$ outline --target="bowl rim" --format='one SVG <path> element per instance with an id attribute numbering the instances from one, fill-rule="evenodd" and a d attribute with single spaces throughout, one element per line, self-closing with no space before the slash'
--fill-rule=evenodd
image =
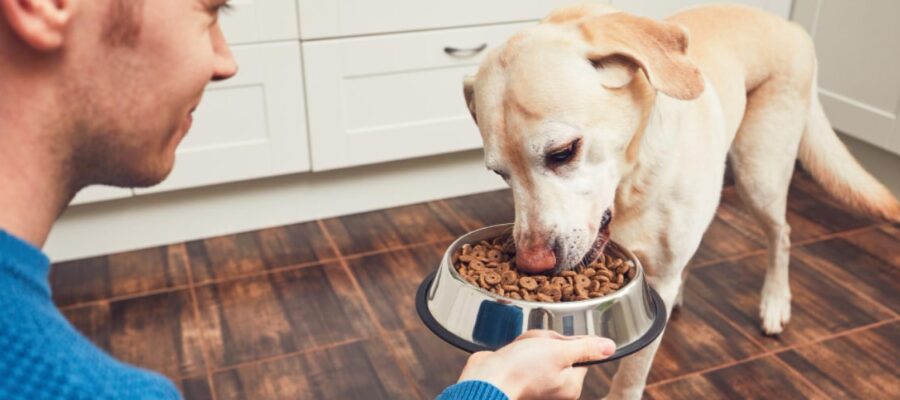
<path id="1" fill-rule="evenodd" d="M 438 322 L 432 313 L 428 305 L 428 298 L 431 287 L 440 272 L 436 270 L 429 273 L 420 284 L 415 295 L 415 305 L 417 313 L 425 326 L 434 334 L 450 345 L 470 353 L 482 351 L 495 351 L 501 347 L 490 347 L 475 343 L 462 338 L 451 332 Z M 645 286 L 650 304 L 654 311 L 654 319 L 647 331 L 636 340 L 624 346 L 617 348 L 613 355 L 601 360 L 594 360 L 573 364 L 573 367 L 580 367 L 610 362 L 637 352 L 650 344 L 659 337 L 664 329 L 668 319 L 667 310 L 659 294 L 651 287 Z M 537 303 L 541 304 L 555 304 L 553 303 Z"/>
<path id="2" fill-rule="evenodd" d="M 514 299 L 496 294 L 471 284 L 460 276 L 452 262 L 452 256 L 456 249 L 467 243 L 474 243 L 469 238 L 485 231 L 513 227 L 514 223 L 505 223 L 487 226 L 467 232 L 456 239 L 449 245 L 442 258 L 439 268 L 449 268 L 450 276 L 462 283 L 468 288 L 473 289 L 495 300 L 504 304 L 524 305 L 533 308 L 541 307 L 550 310 L 564 311 L 571 308 L 580 309 L 580 308 L 617 300 L 621 297 L 626 297 L 632 288 L 644 279 L 643 267 L 639 260 L 630 250 L 610 239 L 606 246 L 604 252 L 611 247 L 632 262 L 637 269 L 635 276 L 622 287 L 604 296 L 584 300 L 552 302 L 531 301 Z"/>

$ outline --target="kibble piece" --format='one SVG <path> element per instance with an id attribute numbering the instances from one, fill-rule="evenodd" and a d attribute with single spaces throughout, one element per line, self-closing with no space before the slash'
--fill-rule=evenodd
<path id="1" fill-rule="evenodd" d="M 553 302 L 554 299 L 550 296 L 547 295 L 543 293 L 539 293 L 536 295 L 536 299 L 539 301 L 544 302 Z"/>
<path id="2" fill-rule="evenodd" d="M 515 284 L 518 280 L 518 274 L 514 271 L 506 271 L 502 273 L 502 284 L 507 285 L 511 285 Z"/>
<path id="3" fill-rule="evenodd" d="M 517 291 L 520 289 L 518 285 L 508 284 L 502 284 L 501 287 L 505 290 L 509 292 Z"/>
<path id="4" fill-rule="evenodd" d="M 582 287 L 586 287 L 590 284 L 591 280 L 587 276 L 581 275 L 577 275 L 575 278 L 574 286 L 577 287 L 581 286 Z"/>
<path id="5" fill-rule="evenodd" d="M 495 285 L 500 283 L 502 279 L 500 274 L 494 271 L 487 271 L 485 274 L 485 282 L 490 285 Z"/>
<path id="6" fill-rule="evenodd" d="M 535 290 L 538 286 L 538 284 L 535 278 L 526 276 L 527 277 L 521 277 L 519 280 L 519 286 L 527 290 Z"/>

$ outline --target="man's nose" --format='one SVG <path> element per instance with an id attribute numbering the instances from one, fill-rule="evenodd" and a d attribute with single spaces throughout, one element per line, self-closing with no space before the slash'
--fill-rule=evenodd
<path id="1" fill-rule="evenodd" d="M 556 267 L 557 260 L 554 248 L 545 239 L 533 239 L 527 240 L 520 244 L 517 242 L 516 261 L 517 268 L 525 272 L 532 273 L 539 273 L 551 270 Z"/>
<path id="2" fill-rule="evenodd" d="M 221 81 L 232 77 L 237 73 L 238 67 L 230 48 L 225 39 L 220 27 L 216 26 L 212 34 L 212 38 L 215 58 L 213 74 L 211 80 L 214 81 Z"/>

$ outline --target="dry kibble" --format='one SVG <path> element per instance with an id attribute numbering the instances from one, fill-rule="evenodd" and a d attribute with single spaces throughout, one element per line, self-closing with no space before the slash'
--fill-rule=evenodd
<path id="1" fill-rule="evenodd" d="M 557 275 L 531 274 L 522 273 L 515 268 L 515 245 L 511 238 L 502 236 L 488 241 L 484 240 L 476 244 L 465 244 L 451 256 L 451 260 L 460 277 L 471 284 L 497 295 L 519 300 L 546 302 L 577 301 L 605 296 L 619 289 L 635 277 L 637 271 L 633 262 L 606 254 L 601 254 L 594 263 L 561 272 Z"/>
<path id="2" fill-rule="evenodd" d="M 527 290 L 532 290 L 537 289 L 538 285 L 536 281 L 533 277 L 529 277 L 525 276 L 527 277 L 521 277 L 519 280 L 519 285 L 523 288 Z"/>
<path id="3" fill-rule="evenodd" d="M 501 275 L 498 273 L 494 271 L 487 271 L 485 274 L 485 282 L 489 285 L 496 285 L 501 282 Z"/>

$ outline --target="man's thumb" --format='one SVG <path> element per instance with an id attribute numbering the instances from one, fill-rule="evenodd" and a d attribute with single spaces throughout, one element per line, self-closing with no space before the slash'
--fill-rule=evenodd
<path id="1" fill-rule="evenodd" d="M 563 348 L 559 354 L 564 355 L 564 364 L 567 366 L 578 363 L 605 359 L 616 351 L 616 346 L 614 342 L 608 338 L 596 337 L 586 337 L 576 340 L 572 340 L 558 341 L 558 345 Z"/>

